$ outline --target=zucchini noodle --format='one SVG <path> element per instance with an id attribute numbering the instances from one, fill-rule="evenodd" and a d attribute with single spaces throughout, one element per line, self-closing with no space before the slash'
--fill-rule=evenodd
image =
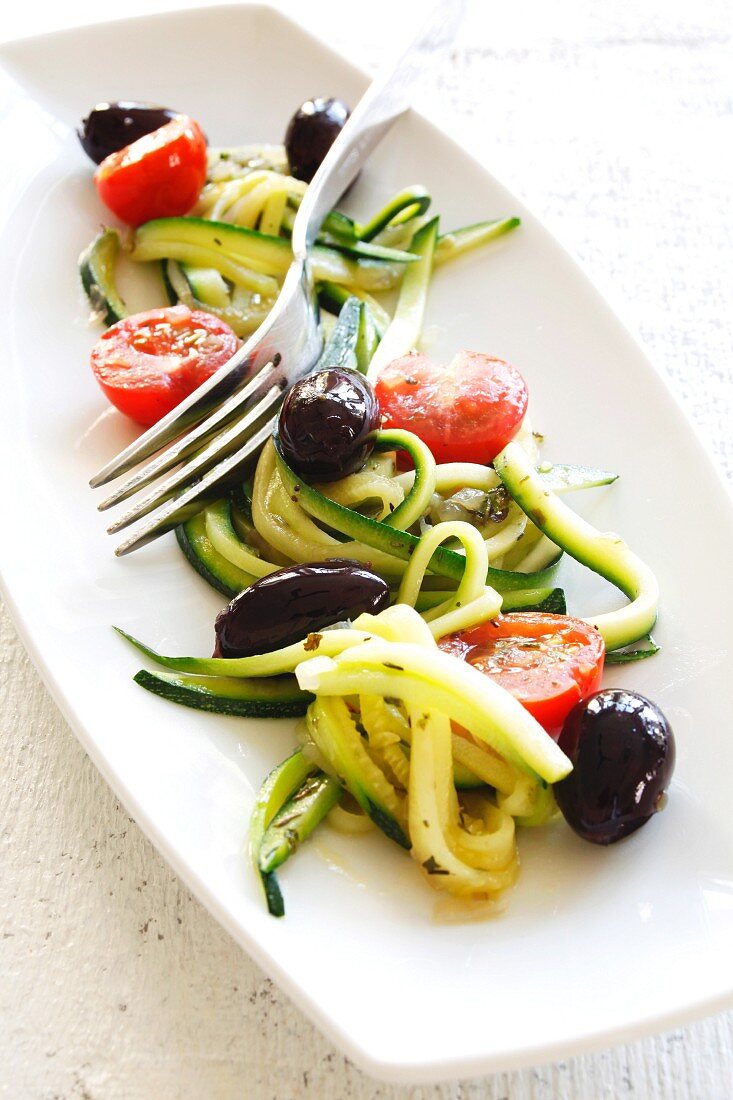
<path id="1" fill-rule="evenodd" d="M 436 480 L 435 491 L 444 496 L 448 496 L 459 489 L 467 487 L 485 491 L 495 488 L 501 484 L 501 480 L 492 468 L 475 463 L 461 462 L 439 464 L 436 470 Z M 410 470 L 395 476 L 394 481 L 401 487 L 405 493 L 411 489 L 415 478 L 415 470 Z"/>
<path id="2" fill-rule="evenodd" d="M 542 797 L 543 786 L 488 750 L 451 733 L 451 710 L 429 705 L 414 689 L 403 692 L 398 703 L 381 692 L 359 691 L 356 681 L 346 690 L 321 692 L 316 684 L 316 699 L 308 711 L 308 731 L 328 767 L 376 824 L 410 851 L 432 887 L 458 897 L 489 898 L 502 891 L 516 879 L 518 867 L 513 813 L 531 816 Z M 426 622 L 413 610 L 401 604 L 374 616 L 360 616 L 360 622 L 395 661 L 388 666 L 400 672 L 406 644 L 425 660 L 436 653 L 436 643 Z M 452 772 L 462 745 L 468 750 L 462 756 L 492 780 L 496 795 L 489 790 L 456 793 Z M 300 665 L 295 674 L 306 679 L 320 662 L 316 659 Z M 358 691 L 358 710 L 354 715 L 345 699 L 353 696 L 352 687 Z M 366 686 L 369 677 L 362 672 L 358 681 Z M 367 741 L 358 735 L 361 727 Z"/>
<path id="3" fill-rule="evenodd" d="M 382 697 L 371 695 L 359 695 L 359 706 L 361 721 L 366 733 L 371 754 L 378 760 L 381 766 L 391 772 L 394 779 L 403 789 L 407 789 L 409 774 L 409 762 L 401 746 L 404 736 L 404 728 L 407 724 L 397 708 L 388 706 Z"/>
<path id="4" fill-rule="evenodd" d="M 495 617 L 501 611 L 502 597 L 485 583 L 488 569 L 488 557 L 485 543 L 478 531 L 469 524 L 458 521 L 440 523 L 424 533 L 404 573 L 396 602 L 414 607 L 429 563 L 436 548 L 450 538 L 457 538 L 463 545 L 466 561 L 464 572 L 455 594 L 448 600 L 424 613 L 423 618 L 431 624 L 432 635 L 437 638 Z"/>
<path id="5" fill-rule="evenodd" d="M 403 847 L 409 847 L 409 841 L 405 835 L 406 815 L 405 797 L 392 783 L 367 751 L 348 707 L 342 698 L 334 697 L 319 698 L 309 707 L 307 718 L 308 731 L 319 750 L 332 767 L 334 776 L 350 793 L 368 816 Z"/>
<path id="6" fill-rule="evenodd" d="M 252 515 L 255 528 L 268 543 L 294 561 L 318 561 L 337 556 L 368 563 L 379 572 L 390 577 L 400 576 L 405 566 L 400 560 L 355 541 L 341 541 L 319 528 L 300 506 L 289 496 L 277 469 L 274 445 L 270 439 L 264 448 L 256 469 L 252 500 Z"/>
<path id="7" fill-rule="evenodd" d="M 558 746 L 514 697 L 477 669 L 438 650 L 401 642 L 387 643 L 373 639 L 338 654 L 336 658 L 317 657 L 298 666 L 295 673 L 301 689 L 319 694 L 347 696 L 366 693 L 380 694 L 406 702 L 414 700 L 424 711 L 437 710 L 446 713 L 479 740 L 486 743 L 522 771 L 555 783 L 570 771 L 570 763 Z M 361 630 L 366 617 L 361 616 L 355 622 Z"/>
<path id="8" fill-rule="evenodd" d="M 387 477 L 371 472 L 361 471 L 335 482 L 325 483 L 316 483 L 314 487 L 334 502 L 353 509 L 364 508 L 372 503 L 378 502 L 379 508 L 375 518 L 383 522 L 401 505 L 405 498 L 405 494 L 393 478 Z"/>
<path id="9" fill-rule="evenodd" d="M 430 449 L 413 433 L 400 429 L 392 429 L 379 432 L 375 445 L 379 451 L 401 449 L 407 450 L 415 466 L 413 483 L 403 501 L 385 521 L 387 525 L 401 530 L 405 530 L 415 524 L 426 511 L 435 490 L 436 474 L 436 464 Z"/>
<path id="10" fill-rule="evenodd" d="M 496 458 L 495 467 L 510 493 L 546 537 L 569 554 L 620 589 L 629 599 L 629 604 L 617 611 L 585 619 L 600 632 L 609 650 L 625 647 L 646 636 L 656 622 L 659 594 L 658 584 L 652 570 L 631 551 L 627 544 L 618 535 L 609 532 L 603 533 L 574 512 L 557 496 L 544 486 L 541 477 L 520 446 L 511 442 Z"/>
<path id="11" fill-rule="evenodd" d="M 205 509 L 205 523 L 206 533 L 214 548 L 234 565 L 257 578 L 263 577 L 276 570 L 278 566 L 263 559 L 240 541 L 232 525 L 230 508 L 227 500 L 220 500 Z"/>

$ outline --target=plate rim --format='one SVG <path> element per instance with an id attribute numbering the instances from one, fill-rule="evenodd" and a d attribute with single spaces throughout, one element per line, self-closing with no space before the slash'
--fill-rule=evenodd
<path id="1" fill-rule="evenodd" d="M 720 992 L 701 995 L 680 1007 L 651 1013 L 630 1023 L 577 1035 L 570 1041 L 563 1039 L 536 1041 L 509 1052 L 433 1061 L 394 1061 L 373 1055 L 321 1008 L 301 986 L 294 984 L 275 956 L 260 946 L 259 940 L 230 915 L 203 879 L 186 863 L 183 854 L 170 847 L 153 820 L 106 759 L 65 696 L 65 689 L 46 665 L 33 637 L 33 630 L 0 568 L 0 591 L 23 644 L 49 695 L 98 771 L 167 864 L 239 946 L 272 978 L 295 1004 L 320 1030 L 363 1071 L 377 1080 L 400 1084 L 437 1083 L 492 1073 L 510 1071 L 629 1042 L 720 1011 L 733 1005 L 733 980 Z M 431 136 L 451 144 L 518 205 L 522 218 L 531 221 L 534 231 L 543 233 L 546 243 L 560 250 L 628 340 L 670 398 L 686 426 L 700 456 L 733 508 L 733 488 L 715 459 L 699 425 L 694 421 L 665 372 L 658 368 L 640 340 L 614 290 L 588 271 L 588 266 L 570 251 L 559 234 L 549 230 L 526 203 L 507 187 L 471 149 L 435 124 L 427 113 L 414 108 L 410 111 L 430 128 Z M 91 34 L 103 28 L 142 26 L 154 22 L 172 23 L 192 17 L 212 19 L 236 12 L 257 18 L 274 19 L 348 67 L 354 77 L 368 82 L 370 73 L 315 34 L 297 18 L 268 3 L 256 2 L 194 6 L 125 17 L 88 21 L 37 35 L 25 36 L 0 43 L 0 67 L 17 83 L 12 65 L 14 51 L 31 51 L 50 42 L 74 41 L 81 32 Z"/>

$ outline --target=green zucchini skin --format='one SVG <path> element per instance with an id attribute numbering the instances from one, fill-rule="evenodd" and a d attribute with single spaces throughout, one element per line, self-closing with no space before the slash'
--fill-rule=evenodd
<path id="1" fill-rule="evenodd" d="M 606 666 L 628 664 L 644 660 L 656 655 L 660 651 L 661 647 L 654 641 L 650 634 L 638 641 L 637 648 L 623 649 L 607 652 L 605 660 Z"/>
<path id="2" fill-rule="evenodd" d="M 369 366 L 367 377 L 374 382 L 383 368 L 394 359 L 407 353 L 417 345 L 423 320 L 431 277 L 439 224 L 439 218 L 435 217 L 419 229 L 413 237 L 410 248 L 416 262 L 412 268 L 408 268 L 403 277 L 393 319 L 383 336 L 380 345 Z"/>
<path id="3" fill-rule="evenodd" d="M 391 813 L 383 806 L 372 799 L 367 792 L 354 781 L 355 788 L 362 791 L 362 799 L 357 799 L 362 806 L 366 806 L 368 815 L 377 827 L 390 839 L 404 849 L 410 851 L 412 845 L 409 837 Z"/>
<path id="4" fill-rule="evenodd" d="M 426 213 L 431 203 L 431 196 L 421 185 L 415 185 L 404 190 L 395 196 L 365 225 L 359 227 L 358 232 L 359 240 L 363 242 L 371 241 L 375 237 L 388 225 L 397 219 L 405 221 L 415 217 L 419 217 Z"/>
<path id="5" fill-rule="evenodd" d="M 207 678 L 141 670 L 133 677 L 136 683 L 152 693 L 177 704 L 211 713 L 250 718 L 278 718 L 299 717 L 305 714 L 313 695 L 300 690 L 293 676 L 229 680 L 225 678 Z"/>
<path id="6" fill-rule="evenodd" d="M 264 836 L 275 815 L 317 768 L 305 760 L 301 750 L 296 750 L 292 755 L 272 769 L 265 779 L 255 801 L 250 819 L 249 832 L 249 850 L 252 863 L 261 883 L 269 912 L 276 917 L 284 916 L 284 904 L 276 874 L 272 872 L 262 872 L 260 868 L 260 855 Z"/>
<path id="7" fill-rule="evenodd" d="M 337 803 L 343 791 L 336 780 L 322 772 L 318 772 L 306 779 L 301 786 L 281 808 L 270 823 L 261 842 L 259 857 L 259 868 L 262 875 L 276 871 L 290 857 Z"/>
<path id="8" fill-rule="evenodd" d="M 181 264 L 181 270 L 193 297 L 205 305 L 224 308 L 230 305 L 230 297 L 228 289 L 223 279 L 215 269 L 199 268 Z"/>
<path id="9" fill-rule="evenodd" d="M 99 315 L 108 327 L 128 316 L 128 311 L 117 290 L 114 279 L 114 270 L 120 246 L 119 231 L 106 227 L 82 253 L 79 259 L 79 271 L 82 284 L 94 313 Z"/>
<path id="10" fill-rule="evenodd" d="M 659 587 L 654 573 L 627 545 L 618 535 L 600 531 L 566 506 L 561 499 L 545 486 L 541 475 L 533 467 L 519 445 L 512 441 L 494 459 L 494 468 L 514 500 L 530 519 L 549 539 L 579 562 L 619 588 L 629 599 L 629 605 L 616 611 L 590 617 L 585 620 L 600 631 L 608 651 L 625 648 L 647 636 L 656 622 L 659 599 Z"/>
<path id="11" fill-rule="evenodd" d="M 230 599 L 252 583 L 252 577 L 231 563 L 214 549 L 205 531 L 205 517 L 201 512 L 176 529 L 176 539 L 186 559 L 205 581 L 220 593 Z"/>
<path id="12" fill-rule="evenodd" d="M 223 276 L 239 281 L 242 270 L 253 265 L 260 280 L 285 277 L 292 259 L 291 243 L 286 238 L 267 235 L 241 226 L 191 216 L 160 218 L 146 222 L 136 230 L 133 249 L 130 256 L 133 261 L 172 259 L 184 264 L 218 269 Z M 397 285 L 407 264 L 372 256 L 355 256 L 335 247 L 315 244 L 310 254 L 313 277 L 318 281 L 326 280 L 358 286 L 365 290 L 385 290 Z"/>
<path id="13" fill-rule="evenodd" d="M 350 296 L 343 305 L 334 329 L 317 363 L 316 370 L 337 369 L 357 369 L 356 346 L 362 322 L 363 304 L 357 297 Z"/>
<path id="14" fill-rule="evenodd" d="M 496 221 L 486 221 L 463 227 L 442 235 L 438 239 L 435 252 L 434 263 L 436 267 L 454 258 L 500 237 L 518 227 L 522 223 L 518 217 L 510 217 Z"/>
<path id="15" fill-rule="evenodd" d="M 547 595 L 542 595 L 542 590 L 529 589 L 525 592 L 519 591 L 503 594 L 502 613 L 519 612 L 537 612 L 562 615 L 567 614 L 567 605 L 565 593 L 562 588 L 553 588 L 546 591 Z"/>
<path id="16" fill-rule="evenodd" d="M 366 756 L 359 734 L 351 722 L 345 726 L 329 720 L 325 714 L 326 704 L 320 699 L 309 711 L 307 721 L 310 736 L 336 776 L 340 785 L 350 793 L 378 828 L 401 847 L 409 850 L 411 846 L 410 838 L 400 824 L 389 807 L 385 804 L 374 780 L 365 769 Z"/>
<path id="17" fill-rule="evenodd" d="M 290 493 L 297 495 L 300 505 L 313 517 L 345 535 L 383 552 L 408 561 L 419 543 L 418 537 L 375 520 L 335 503 L 298 477 L 290 468 L 284 458 L 278 435 L 274 439 L 278 468 L 284 483 Z M 522 573 L 491 568 L 487 571 L 487 583 L 501 593 L 531 587 L 545 587 L 551 579 L 562 555 L 559 549 L 556 557 L 546 568 L 534 573 Z M 459 582 L 466 564 L 462 556 L 444 547 L 438 547 L 431 558 L 430 571 Z M 375 448 L 380 449 L 380 437 L 378 433 Z"/>
<path id="18" fill-rule="evenodd" d="M 162 282 L 167 299 L 170 305 L 176 305 L 179 301 L 179 295 L 172 282 L 169 267 L 171 261 L 163 260 L 160 263 L 160 270 Z"/>

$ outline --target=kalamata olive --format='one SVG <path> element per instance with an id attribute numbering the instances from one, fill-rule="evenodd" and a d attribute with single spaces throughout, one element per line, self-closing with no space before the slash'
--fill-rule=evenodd
<path id="1" fill-rule="evenodd" d="M 124 148 L 141 137 L 158 129 L 176 117 L 176 112 L 167 108 L 154 105 L 123 101 L 119 102 L 102 102 L 95 106 L 77 130 L 80 142 L 88 156 L 97 164 L 101 163 L 107 156 Z"/>
<path id="2" fill-rule="evenodd" d="M 298 474 L 324 481 L 335 480 L 361 469 L 374 447 L 374 433 L 380 424 L 379 406 L 370 383 L 358 372 L 345 369 L 327 369 L 305 377 L 293 386 L 285 398 L 279 417 L 279 436 L 285 460 Z"/>
<path id="3" fill-rule="evenodd" d="M 603 845 L 614 843 L 643 826 L 663 803 L 663 795 L 671 779 L 675 761 L 675 744 L 672 730 L 663 714 L 655 704 L 639 694 L 621 689 L 604 689 L 576 705 L 568 716 L 559 739 L 560 746 L 573 763 L 573 771 L 553 787 L 557 803 L 568 823 L 584 839 Z"/>
<path id="4" fill-rule="evenodd" d="M 358 562 L 346 559 L 332 559 L 327 561 L 287 566 L 259 580 L 239 594 L 219 614 L 215 622 L 216 642 L 214 657 L 240 657 L 270 652 L 301 640 L 325 627 L 365 612 L 376 613 L 386 607 L 389 601 L 389 587 L 383 579 Z"/>
<path id="5" fill-rule="evenodd" d="M 290 120 L 285 137 L 285 148 L 289 163 L 291 174 L 296 178 L 306 182 L 310 182 L 334 142 L 343 128 L 349 116 L 349 109 L 341 100 L 333 98 L 314 98 L 303 103 Z"/>

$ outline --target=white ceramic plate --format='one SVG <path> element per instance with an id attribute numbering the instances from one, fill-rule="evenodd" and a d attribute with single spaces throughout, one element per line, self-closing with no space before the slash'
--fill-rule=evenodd
<path id="1" fill-rule="evenodd" d="M 239 942 L 364 1070 L 392 1080 L 432 1081 L 517 1066 L 633 1038 L 730 1003 L 733 936 L 733 818 L 730 812 L 732 680 L 730 566 L 733 514 L 724 488 L 662 381 L 577 267 L 511 195 L 469 157 L 417 115 L 404 118 L 373 159 L 352 198 L 363 214 L 406 183 L 424 181 L 447 228 L 491 216 L 522 213 L 523 228 L 494 247 L 437 273 L 428 320 L 438 327 L 437 352 L 464 346 L 488 350 L 517 362 L 530 383 L 534 424 L 546 434 L 548 457 L 607 466 L 623 475 L 616 487 L 587 496 L 588 515 L 624 534 L 658 572 L 663 594 L 659 657 L 609 676 L 657 699 L 676 729 L 679 760 L 668 809 L 629 841 L 607 851 L 583 844 L 562 826 L 521 837 L 522 877 L 501 916 L 489 922 L 455 925 L 434 920 L 435 897 L 403 854 L 378 835 L 349 840 L 322 830 L 282 874 L 288 916 L 270 919 L 243 855 L 249 810 L 263 776 L 292 746 L 290 725 L 210 717 L 157 700 L 131 683 L 140 660 L 109 628 L 114 622 L 166 652 L 208 653 L 219 600 L 183 561 L 171 536 L 129 559 L 115 560 L 86 479 L 131 436 L 130 426 L 106 406 L 86 366 L 92 335 L 76 274 L 76 257 L 105 217 L 72 127 L 100 97 L 167 102 L 198 117 L 215 144 L 278 140 L 295 105 L 314 93 L 338 94 L 354 103 L 366 78 L 279 14 L 256 7 L 208 9 L 90 28 L 6 46 L 1 61 L 18 83 L 2 123 L 4 147 L 25 150 L 7 189 L 9 206 L 0 249 L 3 368 L 2 431 L 5 530 L 0 555 L 8 599 L 28 647 L 79 739 L 132 814 L 182 878 Z M 590 612 L 617 598 L 570 566 L 566 573 L 573 609 Z"/>

